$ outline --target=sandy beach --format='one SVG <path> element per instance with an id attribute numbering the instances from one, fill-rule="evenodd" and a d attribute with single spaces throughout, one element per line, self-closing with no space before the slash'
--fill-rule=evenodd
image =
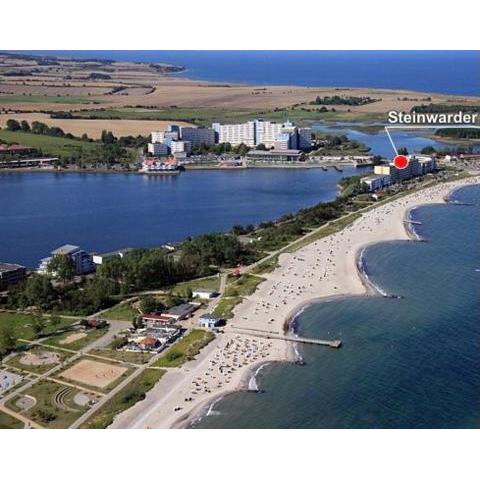
<path id="1" fill-rule="evenodd" d="M 293 253 L 280 254 L 278 268 L 271 273 L 263 275 L 266 279 L 253 294 L 235 308 L 234 318 L 229 321 L 224 334 L 220 335 L 204 349 L 196 359 L 177 369 L 170 369 L 152 390 L 147 394 L 146 399 L 116 417 L 110 428 L 176 428 L 188 426 L 198 416 L 208 414 L 213 402 L 229 393 L 242 388 L 256 389 L 253 373 L 264 363 L 295 360 L 294 343 L 278 339 L 263 338 L 258 335 L 273 334 L 282 335 L 285 321 L 293 317 L 299 310 L 315 300 L 341 295 L 382 294 L 361 275 L 357 264 L 363 250 L 368 246 L 379 242 L 416 239 L 405 222 L 411 209 L 420 205 L 444 202 L 444 197 L 461 186 L 480 183 L 480 177 L 473 177 L 437 185 L 402 197 L 364 212 L 361 217 L 341 231 L 311 243 Z"/>

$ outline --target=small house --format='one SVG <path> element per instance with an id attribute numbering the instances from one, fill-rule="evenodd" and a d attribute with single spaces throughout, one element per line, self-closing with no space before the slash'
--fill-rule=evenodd
<path id="1" fill-rule="evenodd" d="M 205 313 L 200 316 L 199 321 L 199 325 L 204 328 L 212 329 L 217 327 L 224 323 L 224 320 L 220 318 L 216 317 L 209 313 Z"/>
<path id="2" fill-rule="evenodd" d="M 192 295 L 193 297 L 197 297 L 201 299 L 207 299 L 207 300 L 217 296 L 218 292 L 208 289 L 198 288 L 192 291 Z"/>

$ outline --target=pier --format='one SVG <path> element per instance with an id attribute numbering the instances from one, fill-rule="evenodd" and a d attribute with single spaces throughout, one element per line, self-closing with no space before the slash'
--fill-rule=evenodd
<path id="1" fill-rule="evenodd" d="M 269 339 L 281 340 L 289 342 L 308 344 L 314 345 L 325 346 L 332 348 L 339 348 L 343 345 L 341 340 L 326 340 L 304 337 L 299 337 L 287 335 L 281 335 L 277 333 L 273 333 L 268 331 L 264 331 L 257 329 L 253 329 L 238 327 L 233 327 L 239 330 L 249 330 L 242 333 L 262 338 Z"/>
<path id="2" fill-rule="evenodd" d="M 422 225 L 422 222 L 418 221 L 410 220 L 404 220 L 403 222 L 407 224 L 418 225 Z"/>

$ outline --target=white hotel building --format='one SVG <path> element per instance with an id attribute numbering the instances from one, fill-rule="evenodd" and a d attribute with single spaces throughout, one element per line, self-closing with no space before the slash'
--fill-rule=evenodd
<path id="1" fill-rule="evenodd" d="M 307 149 L 311 147 L 311 132 L 309 128 L 305 128 L 299 129 L 290 122 L 280 123 L 259 120 L 255 120 L 240 124 L 229 124 L 223 125 L 219 123 L 213 123 L 212 127 L 217 133 L 219 143 L 229 143 L 233 145 L 237 145 L 243 143 L 249 147 L 253 147 L 260 144 L 264 144 L 268 148 L 273 148 L 282 150 L 302 148 Z"/>
<path id="2" fill-rule="evenodd" d="M 212 123 L 212 129 L 218 134 L 218 143 L 229 143 L 232 145 L 237 145 L 243 143 L 249 147 L 253 147 L 259 143 L 262 143 L 256 141 L 256 121 L 251 121 L 241 124 L 227 124 L 223 125 L 219 123 Z"/>

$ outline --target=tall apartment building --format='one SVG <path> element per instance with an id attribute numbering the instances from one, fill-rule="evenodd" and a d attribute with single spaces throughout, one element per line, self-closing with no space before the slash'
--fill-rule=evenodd
<path id="1" fill-rule="evenodd" d="M 299 128 L 298 131 L 298 145 L 296 148 L 303 150 L 310 150 L 312 146 L 312 132 L 310 128 L 305 127 L 303 128 Z"/>
<path id="2" fill-rule="evenodd" d="M 283 136 L 285 139 L 285 135 L 291 136 L 292 134 L 291 128 L 294 128 L 292 124 L 289 123 L 285 124 L 267 121 L 256 121 L 256 136 L 257 144 L 264 144 L 268 148 L 274 147 L 276 141 L 280 134 L 284 134 Z"/>
<path id="3" fill-rule="evenodd" d="M 166 142 L 170 140 L 177 140 L 181 137 L 180 136 L 179 130 L 168 130 L 164 131 L 155 131 L 151 132 L 152 142 L 153 143 L 162 143 Z M 169 128 L 172 128 L 176 126 L 170 125 Z"/>
<path id="4" fill-rule="evenodd" d="M 249 147 L 253 147 L 258 144 L 256 137 L 256 121 L 250 121 L 242 124 L 227 124 L 223 125 L 219 123 L 213 123 L 212 128 L 216 133 L 218 143 L 229 143 L 233 145 L 237 145 L 243 143 Z"/>
<path id="5" fill-rule="evenodd" d="M 73 265 L 75 270 L 75 274 L 80 275 L 89 273 L 95 270 L 96 267 L 93 261 L 92 256 L 77 246 L 67 244 L 51 252 L 51 256 L 46 258 L 42 259 L 38 268 L 37 272 L 41 274 L 48 274 L 48 265 L 55 256 L 65 256 L 69 258 Z"/>
<path id="6" fill-rule="evenodd" d="M 215 144 L 215 130 L 212 128 L 180 127 L 180 138 L 184 141 L 190 142 L 192 146 L 198 146 L 202 145 L 211 146 Z"/>
<path id="7" fill-rule="evenodd" d="M 16 264 L 0 263 L 0 291 L 6 289 L 10 286 L 18 283 L 25 278 L 26 271 L 26 267 Z"/>
<path id="8" fill-rule="evenodd" d="M 392 183 L 409 179 L 416 176 L 420 176 L 435 170 L 435 162 L 433 158 L 429 157 L 417 157 L 413 155 L 409 155 L 409 165 L 404 169 L 399 169 L 395 167 L 393 163 L 386 165 L 378 165 L 374 167 L 374 175 L 390 175 Z"/>
<path id="9" fill-rule="evenodd" d="M 167 143 L 156 142 L 154 143 L 149 143 L 148 146 L 148 152 L 155 156 L 165 156 L 169 154 L 169 147 Z M 152 132 L 152 134 L 154 133 L 156 132 Z"/>
<path id="10" fill-rule="evenodd" d="M 171 154 L 181 153 L 184 152 L 188 154 L 192 151 L 191 150 L 192 145 L 190 141 L 186 141 L 182 140 L 183 141 L 171 141 L 169 144 Z"/>
<path id="11" fill-rule="evenodd" d="M 219 123 L 212 124 L 212 128 L 217 134 L 219 143 L 228 142 L 233 145 L 237 145 L 243 143 L 250 147 L 263 144 L 268 148 L 273 148 L 280 150 L 296 149 L 300 148 L 305 150 L 311 148 L 311 131 L 307 128 L 298 129 L 292 122 L 279 123 L 269 121 L 255 120 L 241 124 L 235 124 L 223 125 Z"/>

